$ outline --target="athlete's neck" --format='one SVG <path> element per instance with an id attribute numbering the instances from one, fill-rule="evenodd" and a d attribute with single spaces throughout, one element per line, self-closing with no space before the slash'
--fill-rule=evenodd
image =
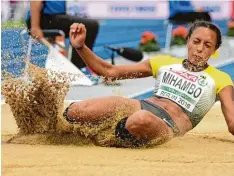
<path id="1" fill-rule="evenodd" d="M 197 72 L 205 70 L 209 65 L 206 63 L 201 63 L 197 65 L 195 65 L 192 63 L 187 59 L 183 60 L 183 63 L 182 63 L 184 67 L 185 68 L 189 71 L 193 72 Z"/>

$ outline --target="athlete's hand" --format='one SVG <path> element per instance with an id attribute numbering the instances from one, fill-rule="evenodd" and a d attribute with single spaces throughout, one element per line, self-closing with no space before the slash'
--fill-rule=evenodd
<path id="1" fill-rule="evenodd" d="M 34 39 L 41 40 L 44 36 L 42 29 L 39 27 L 32 27 L 31 30 L 31 35 Z"/>
<path id="2" fill-rule="evenodd" d="M 86 30 L 85 26 L 81 23 L 73 23 L 70 27 L 70 31 L 69 35 L 71 44 L 74 48 L 82 48 L 85 44 L 86 34 Z"/>

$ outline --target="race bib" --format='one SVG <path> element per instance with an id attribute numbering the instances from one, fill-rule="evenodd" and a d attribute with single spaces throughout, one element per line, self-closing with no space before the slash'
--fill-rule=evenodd
<path id="1" fill-rule="evenodd" d="M 162 76 L 159 84 L 159 88 L 156 94 L 157 96 L 166 98 L 171 100 L 175 102 L 190 112 L 192 112 L 194 108 L 202 96 L 204 89 L 207 84 L 207 81 L 201 76 L 195 75 L 191 73 L 184 71 L 167 70 L 162 73 Z"/>

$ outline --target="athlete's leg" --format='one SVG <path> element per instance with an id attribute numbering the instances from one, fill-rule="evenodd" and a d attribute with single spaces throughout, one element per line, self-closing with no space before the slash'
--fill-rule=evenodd
<path id="1" fill-rule="evenodd" d="M 126 122 L 126 129 L 132 134 L 138 138 L 141 139 L 151 140 L 156 138 L 164 136 L 164 137 L 169 138 L 173 136 L 173 132 L 171 128 L 160 118 L 156 116 L 152 113 L 146 110 L 140 110 L 129 116 Z"/>
<path id="2" fill-rule="evenodd" d="M 139 100 L 126 98 L 117 96 L 110 96 L 112 97 L 108 97 L 98 98 L 86 100 L 79 102 L 74 103 L 68 107 L 67 112 L 66 114 L 68 119 L 74 120 L 74 121 L 83 123 L 86 122 L 93 122 L 101 120 L 107 118 L 116 116 L 120 116 L 124 118 L 124 117 L 132 115 L 135 112 L 141 109 L 141 108 Z"/>
<path id="3" fill-rule="evenodd" d="M 149 142 L 154 145 L 157 144 L 161 144 L 173 138 L 174 134 L 172 130 L 163 120 L 147 110 L 139 110 L 130 116 L 120 120 L 116 127 L 115 134 L 116 138 L 130 146 L 141 146 L 149 144 Z"/>

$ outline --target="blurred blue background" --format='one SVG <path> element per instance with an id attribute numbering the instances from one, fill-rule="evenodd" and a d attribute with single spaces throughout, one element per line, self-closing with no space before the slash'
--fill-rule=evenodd
<path id="1" fill-rule="evenodd" d="M 173 10 L 169 8 L 169 4 L 163 9 L 157 9 L 157 2 L 151 2 L 142 1 L 138 8 L 134 4 L 134 2 L 126 2 L 122 4 L 114 2 L 110 2 L 109 7 L 111 15 L 103 13 L 98 14 L 98 12 L 91 14 L 87 8 L 93 8 L 92 3 L 72 1 L 68 6 L 68 13 L 78 15 L 82 15 L 88 17 L 94 17 L 99 18 L 100 28 L 93 51 L 98 55 L 104 59 L 110 58 L 110 54 L 103 46 L 107 44 L 108 45 L 123 47 L 131 47 L 136 48 L 138 47 L 141 35 L 145 31 L 152 31 L 158 36 L 158 40 L 162 49 L 165 45 L 166 27 L 165 22 Z M 11 72 L 17 75 L 21 72 L 24 67 L 24 61 L 26 54 L 27 45 L 22 45 L 20 38 L 20 34 L 23 29 L 26 29 L 23 24 L 24 24 L 25 13 L 29 7 L 29 1 L 13 1 L 13 3 L 9 1 L 4 1 L 2 4 L 2 11 L 1 18 L 2 16 L 1 47 L 1 69 Z M 211 12 L 212 19 L 220 28 L 224 36 L 227 32 L 227 23 L 230 19 L 230 15 L 227 15 L 224 10 L 227 6 L 216 3 L 211 4 L 207 1 L 207 6 L 202 7 L 202 8 Z M 32 47 L 31 62 L 39 66 L 44 67 L 46 56 L 48 52 L 46 47 L 38 42 L 35 42 Z M 21 25 L 15 25 L 11 26 L 7 23 L 21 21 Z M 27 43 L 29 36 L 25 36 L 25 43 Z M 145 7 L 152 7 L 148 10 L 143 8 L 145 3 Z M 69 44 L 68 38 L 66 41 L 67 45 Z M 132 11 L 134 6 L 135 11 Z M 196 6 L 200 7 L 199 5 L 195 4 Z M 155 3 L 155 6 L 151 4 Z M 173 7 L 176 7 L 175 3 Z"/>

